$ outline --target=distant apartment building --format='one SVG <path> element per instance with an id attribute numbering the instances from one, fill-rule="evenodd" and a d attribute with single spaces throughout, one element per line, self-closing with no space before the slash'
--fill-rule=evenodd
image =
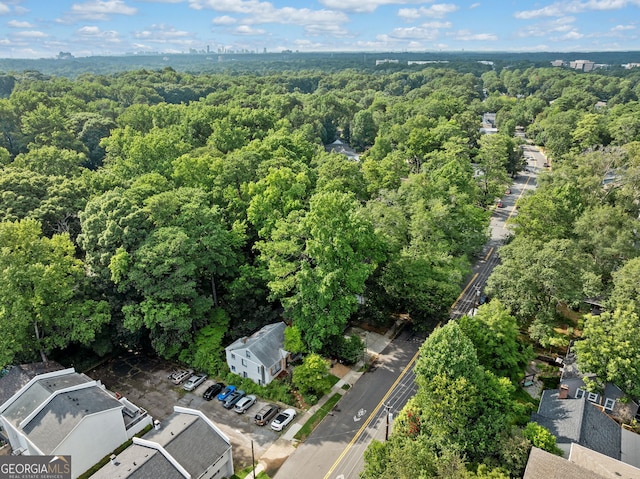
<path id="1" fill-rule="evenodd" d="M 561 67 L 565 66 L 565 62 L 562 60 L 555 60 L 550 62 L 552 67 Z"/>
<path id="2" fill-rule="evenodd" d="M 628 63 L 626 64 L 622 64 L 623 68 L 628 69 L 639 67 L 640 67 L 640 63 Z"/>
<path id="3" fill-rule="evenodd" d="M 395 64 L 399 63 L 399 60 L 395 59 L 384 59 L 380 60 L 376 60 L 376 66 L 383 64 Z"/>
<path id="4" fill-rule="evenodd" d="M 595 67 L 595 62 L 594 62 L 587 60 L 575 60 L 569 62 L 569 68 L 586 72 L 592 71 Z"/>

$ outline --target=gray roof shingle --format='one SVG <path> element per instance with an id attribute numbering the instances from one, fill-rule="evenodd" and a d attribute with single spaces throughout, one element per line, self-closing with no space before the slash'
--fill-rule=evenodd
<path id="1" fill-rule="evenodd" d="M 568 455 L 571 443 L 578 443 L 596 451 L 619 460 L 621 456 L 621 427 L 597 407 L 589 402 L 584 397 L 579 399 L 575 398 L 558 399 L 558 390 L 544 390 L 542 396 L 538 412 L 532 415 L 532 420 L 545 427 L 556 437 L 558 446 Z"/>
<path id="2" fill-rule="evenodd" d="M 244 338 L 240 338 L 226 348 L 228 351 L 247 350 L 266 367 L 270 367 L 276 363 L 281 359 L 281 351 L 284 347 L 284 332 L 287 326 L 283 321 L 265 326 L 251 336 Z"/>

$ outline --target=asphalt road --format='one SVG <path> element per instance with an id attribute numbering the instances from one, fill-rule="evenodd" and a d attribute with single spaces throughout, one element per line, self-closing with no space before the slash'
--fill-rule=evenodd
<path id="1" fill-rule="evenodd" d="M 364 452 L 372 439 L 383 440 L 392 426 L 393 417 L 416 392 L 413 367 L 419 348 L 426 337 L 415 336 L 409 331 L 403 331 L 379 356 L 374 370 L 364 374 L 344 396 L 336 407 L 340 409 L 327 416 L 306 441 L 300 445 L 279 470 L 274 479 L 289 479 L 297 477 L 303 472 L 305 479 L 358 479 L 364 463 L 363 458 Z M 506 221 L 516 213 L 515 207 L 517 200 L 528 191 L 535 189 L 535 179 L 539 171 L 545 169 L 546 157 L 533 145 L 523 145 L 524 156 L 528 161 L 527 168 L 515 178 L 509 194 L 504 194 L 502 208 L 496 208 L 490 223 L 490 237 L 473 269 L 473 273 L 461 294 L 452 307 L 450 318 L 454 318 L 473 313 L 488 277 L 499 262 L 497 251 L 509 234 Z"/>
<path id="2" fill-rule="evenodd" d="M 388 404 L 391 414 L 401 409 L 409 398 L 415 394 L 414 374 L 412 366 L 424 337 L 414 336 L 411 331 L 404 330 L 383 350 L 369 372 L 365 373 L 343 397 L 329 416 L 317 427 L 309 438 L 296 449 L 275 475 L 275 479 L 290 479 L 298 476 L 302 470 L 306 479 L 339 478 L 357 478 L 363 466 L 363 452 L 373 438 L 384 439 L 387 413 L 384 406 Z"/>

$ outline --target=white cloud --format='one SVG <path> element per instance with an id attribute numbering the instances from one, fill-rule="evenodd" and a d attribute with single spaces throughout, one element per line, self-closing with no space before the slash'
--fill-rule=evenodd
<path id="1" fill-rule="evenodd" d="M 378 7 L 388 5 L 399 5 L 412 4 L 429 3 L 434 0 L 421 1 L 419 0 L 319 0 L 322 5 L 332 9 L 341 10 L 356 13 L 370 13 L 375 11 Z"/>
<path id="2" fill-rule="evenodd" d="M 616 32 L 623 31 L 632 30 L 636 29 L 636 26 L 634 25 L 617 25 L 610 30 Z"/>
<path id="3" fill-rule="evenodd" d="M 2 2 L 0 2 L 0 14 L 6 14 L 10 12 L 10 8 Z"/>
<path id="4" fill-rule="evenodd" d="M 112 15 L 134 15 L 138 11 L 136 8 L 127 6 L 123 0 L 92 0 L 84 3 L 76 3 L 71 6 L 71 14 L 80 18 L 95 20 L 106 20 Z"/>
<path id="5" fill-rule="evenodd" d="M 120 43 L 119 33 L 113 30 L 108 30 L 102 31 L 99 27 L 95 26 L 83 26 L 75 32 L 84 41 L 94 41 L 114 43 Z"/>
<path id="6" fill-rule="evenodd" d="M 398 28 L 394 29 L 389 33 L 389 37 L 396 39 L 411 39 L 430 40 L 434 40 L 438 35 L 438 31 L 433 29 L 418 27 L 409 27 L 407 28 Z"/>
<path id="7" fill-rule="evenodd" d="M 142 39 L 149 41 L 160 43 L 164 43 L 185 38 L 190 36 L 190 33 L 186 31 L 176 30 L 174 27 L 163 24 L 153 24 L 149 29 L 135 32 L 134 34 L 135 38 Z"/>
<path id="8" fill-rule="evenodd" d="M 596 11 L 615 10 L 625 8 L 631 6 L 640 6 L 640 0 L 573 0 L 566 2 L 557 2 L 538 9 L 519 11 L 513 15 L 519 19 L 529 19 L 550 16 L 563 16 L 569 14 L 575 14 L 587 11 Z"/>
<path id="9" fill-rule="evenodd" d="M 212 19 L 212 23 L 216 25 L 229 25 L 237 23 L 237 19 L 227 15 L 223 15 L 223 16 L 216 17 Z"/>
<path id="10" fill-rule="evenodd" d="M 458 31 L 447 34 L 453 37 L 454 39 L 462 41 L 494 41 L 498 40 L 497 35 L 493 34 L 483 33 L 475 34 L 468 30 L 463 29 Z"/>
<path id="11" fill-rule="evenodd" d="M 440 29 L 445 28 L 451 28 L 453 23 L 449 22 L 434 21 L 432 22 L 427 22 L 420 25 L 424 28 Z"/>
<path id="12" fill-rule="evenodd" d="M 344 37 L 349 35 L 349 31 L 339 25 L 323 24 L 313 24 L 311 25 L 306 25 L 305 30 L 307 34 L 315 36 L 323 35 L 327 35 L 331 37 Z"/>
<path id="13" fill-rule="evenodd" d="M 402 8 L 398 10 L 398 16 L 409 21 L 418 19 L 422 17 L 441 18 L 458 10 L 459 6 L 452 4 L 435 4 L 429 7 L 411 8 Z"/>
<path id="14" fill-rule="evenodd" d="M 256 29 L 248 25 L 240 25 L 235 29 L 235 33 L 241 35 L 262 35 L 266 33 L 266 31 L 262 29 Z"/>
<path id="15" fill-rule="evenodd" d="M 245 26 L 252 25 L 279 24 L 284 25 L 294 25 L 303 27 L 308 34 L 315 35 L 325 32 L 342 36 L 348 33 L 340 25 L 348 22 L 350 18 L 343 12 L 327 10 L 315 10 L 307 8 L 300 8 L 288 7 L 276 8 L 272 3 L 255 0 L 189 0 L 190 6 L 195 9 L 209 8 L 217 11 L 239 15 L 244 15 L 244 17 L 235 21 Z M 225 15 L 213 20 L 213 24 L 230 25 L 232 17 Z M 255 33 L 246 33 L 245 30 L 240 30 L 239 34 L 247 35 Z M 258 31 L 253 29 L 249 31 Z"/>
<path id="16" fill-rule="evenodd" d="M 584 35 L 575 30 L 572 30 L 560 38 L 560 39 L 565 40 L 572 40 L 579 39 L 584 37 Z"/>
<path id="17" fill-rule="evenodd" d="M 23 30 L 25 31 L 20 31 L 15 33 L 15 36 L 23 38 L 29 38 L 34 39 L 45 38 L 49 36 L 45 33 L 40 31 L 34 30 Z"/>
<path id="18" fill-rule="evenodd" d="M 563 17 L 544 22 L 540 22 L 526 26 L 518 30 L 517 36 L 522 38 L 531 37 L 541 37 L 546 36 L 550 33 L 561 33 L 575 30 L 573 24 L 576 20 L 576 18 L 572 16 Z"/>
<path id="19" fill-rule="evenodd" d="M 35 26 L 29 22 L 23 21 L 12 20 L 8 22 L 7 21 L 7 25 L 14 28 L 32 28 Z"/>
<path id="20" fill-rule="evenodd" d="M 469 7 L 469 9 L 474 9 L 480 6 L 482 4 L 478 2 L 475 3 L 471 4 Z"/>

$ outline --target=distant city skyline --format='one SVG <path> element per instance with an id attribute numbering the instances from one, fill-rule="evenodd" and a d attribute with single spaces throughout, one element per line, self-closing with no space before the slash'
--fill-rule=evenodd
<path id="1" fill-rule="evenodd" d="M 162 53 L 277 52 L 288 50 L 304 52 L 357 51 L 490 51 L 521 52 L 640 51 L 640 0 L 583 0 L 549 1 L 497 0 L 473 1 L 351 0 L 86 0 L 0 0 L 0 58 L 53 58 L 60 52 L 67 52 L 77 57 L 97 55 L 118 55 L 134 53 Z"/>

